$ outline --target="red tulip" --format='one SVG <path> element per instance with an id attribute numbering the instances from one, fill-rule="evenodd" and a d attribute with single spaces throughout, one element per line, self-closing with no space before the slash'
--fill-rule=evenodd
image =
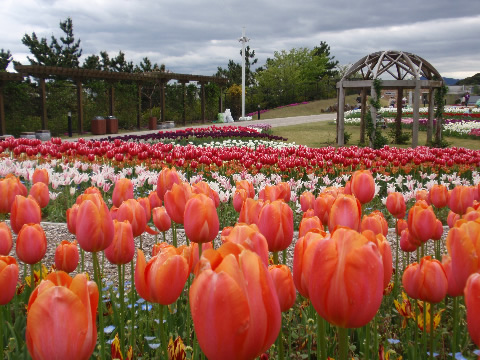
<path id="1" fill-rule="evenodd" d="M 165 167 L 160 173 L 157 182 L 157 188 L 156 190 L 159 197 L 162 201 L 165 201 L 164 196 L 167 191 L 172 189 L 174 184 L 179 184 L 182 182 L 180 177 L 175 168 L 170 169 Z"/>
<path id="2" fill-rule="evenodd" d="M 256 200 L 249 198 L 247 198 L 244 203 L 241 209 L 239 216 L 238 222 L 250 224 L 258 224 L 259 216 L 260 212 L 262 209 L 264 204 L 263 200 Z"/>
<path id="3" fill-rule="evenodd" d="M 165 193 L 164 200 L 164 205 L 168 214 L 173 221 L 178 224 L 184 224 L 184 218 L 185 206 L 187 202 L 192 196 L 192 192 L 191 188 L 189 184 L 184 182 L 179 184 L 174 183 L 171 189 Z"/>
<path id="4" fill-rule="evenodd" d="M 462 186 L 459 185 L 449 192 L 448 203 L 448 207 L 454 212 L 458 214 L 463 215 L 466 211 L 469 206 L 472 206 L 473 202 L 475 199 L 477 188 L 474 187 Z"/>
<path id="5" fill-rule="evenodd" d="M 409 210 L 408 219 L 408 226 L 411 236 L 415 238 L 424 243 L 428 240 L 433 238 L 435 234 L 437 228 L 436 217 L 431 206 L 428 206 L 424 201 L 419 201 Z"/>
<path id="6" fill-rule="evenodd" d="M 330 211 L 333 204 L 336 198 L 336 196 L 334 196 L 328 193 L 322 193 L 315 199 L 314 206 L 314 212 L 316 216 L 320 219 L 323 225 L 327 226 L 328 224 L 328 220 Z"/>
<path id="7" fill-rule="evenodd" d="M 272 278 L 273 282 L 278 298 L 281 311 L 284 312 L 288 311 L 295 303 L 296 297 L 296 290 L 294 284 L 292 275 L 290 269 L 285 265 L 272 265 L 268 267 L 270 275 Z"/>
<path id="8" fill-rule="evenodd" d="M 18 178 L 13 176 L 8 176 L 0 180 L 0 194 L 3 194 L 0 198 L 0 213 L 10 213 L 14 200 L 17 195 L 27 196 L 27 190 L 25 186 L 20 182 Z"/>
<path id="9" fill-rule="evenodd" d="M 406 220 L 402 219 L 398 219 L 396 227 L 396 233 L 399 235 L 401 235 L 402 231 L 406 229 L 408 229 L 408 224 Z"/>
<path id="10" fill-rule="evenodd" d="M 39 224 L 41 221 L 41 211 L 39 206 L 37 202 L 31 197 L 26 198 L 25 196 L 17 195 L 12 205 L 10 219 L 10 224 L 13 231 L 14 231 L 17 235 L 24 224 Z"/>
<path id="11" fill-rule="evenodd" d="M 47 242 L 44 230 L 39 224 L 25 224 L 21 229 L 18 234 L 16 245 L 16 253 L 18 258 L 24 263 L 32 265 L 38 263 L 45 256 L 47 248 Z"/>
<path id="12" fill-rule="evenodd" d="M 184 221 L 185 235 L 192 241 L 198 243 L 204 243 L 213 241 L 219 233 L 219 220 L 215 205 L 212 199 L 203 194 L 199 194 L 191 197 L 187 202 L 185 206 Z"/>
<path id="13" fill-rule="evenodd" d="M 134 256 L 135 249 L 132 226 L 128 221 L 121 222 L 113 219 L 114 229 L 114 235 L 112 243 L 105 250 L 105 255 L 110 263 L 118 265 L 130 263 Z"/>
<path id="14" fill-rule="evenodd" d="M 159 197 L 156 191 L 153 191 L 149 193 L 148 197 L 150 204 L 150 208 L 153 209 L 157 207 L 161 207 L 162 205 L 162 201 Z"/>
<path id="15" fill-rule="evenodd" d="M 448 196 L 448 191 L 445 185 L 442 185 L 434 184 L 430 190 L 429 195 L 430 202 L 437 208 L 442 208 L 446 206 L 447 206 Z"/>
<path id="16" fill-rule="evenodd" d="M 442 258 L 442 265 L 445 271 L 447 278 L 448 285 L 447 292 L 448 295 L 454 297 L 458 296 L 463 295 L 464 289 L 464 287 L 460 286 L 462 285 L 458 283 L 453 275 L 452 269 L 451 258 L 448 254 L 444 254 Z"/>
<path id="17" fill-rule="evenodd" d="M 79 244 L 82 249 L 89 252 L 96 252 L 104 250 L 110 245 L 113 240 L 114 232 L 113 222 L 108 208 L 99 195 L 89 195 L 93 198 L 82 202 L 78 210 L 76 221 L 76 237 Z"/>
<path id="18" fill-rule="evenodd" d="M 135 286 L 139 295 L 148 302 L 158 303 L 164 305 L 169 305 L 176 301 L 182 292 L 189 274 L 189 266 L 187 260 L 179 252 L 180 249 L 176 249 L 172 245 L 164 248 L 155 256 L 151 258 L 147 265 L 144 254 L 141 250 L 137 250 L 137 261 L 135 271 Z"/>
<path id="19" fill-rule="evenodd" d="M 221 237 L 222 243 L 229 242 L 241 245 L 246 249 L 255 252 L 261 259 L 264 264 L 268 267 L 268 244 L 266 239 L 261 233 L 257 225 L 253 224 L 250 225 L 242 223 L 237 223 L 227 234 L 222 231 L 222 235 Z"/>
<path id="20" fill-rule="evenodd" d="M 97 338 L 96 319 L 98 300 L 99 296 L 97 286 L 94 281 L 88 281 L 86 275 L 78 274 L 72 279 L 66 273 L 59 272 L 51 274 L 35 289 L 30 298 L 27 311 L 26 341 L 28 350 L 34 360 L 67 359 L 74 360 L 89 359 L 94 350 Z"/>
<path id="21" fill-rule="evenodd" d="M 171 220 L 167 212 L 166 211 L 165 207 L 155 207 L 152 212 L 153 216 L 153 222 L 159 231 L 164 232 L 170 229 L 171 225 Z"/>
<path id="22" fill-rule="evenodd" d="M 236 212 L 240 212 L 243 205 L 247 198 L 247 192 L 243 189 L 238 189 L 240 190 L 236 190 L 233 196 L 233 205 Z"/>
<path id="23" fill-rule="evenodd" d="M 447 223 L 450 228 L 454 227 L 455 224 L 457 220 L 458 220 L 462 217 L 458 214 L 457 214 L 450 210 L 447 217 Z"/>
<path id="24" fill-rule="evenodd" d="M 63 271 L 69 273 L 73 272 L 77 268 L 79 261 L 79 254 L 77 245 L 77 241 L 70 242 L 64 239 L 57 247 L 55 253 L 55 265 L 58 271 Z"/>
<path id="25" fill-rule="evenodd" d="M 36 168 L 32 176 L 32 183 L 35 184 L 40 182 L 46 184 L 48 187 L 49 181 L 49 175 L 47 169 L 40 169 Z"/>
<path id="26" fill-rule="evenodd" d="M 361 232 L 367 239 L 376 245 L 381 255 L 384 269 L 384 290 L 388 286 L 392 276 L 393 272 L 393 262 L 392 257 L 391 248 L 389 243 L 383 234 L 376 234 L 371 230 L 365 230 Z"/>
<path id="27" fill-rule="evenodd" d="M 413 239 L 409 232 L 408 228 L 401 232 L 400 245 L 401 250 L 407 252 L 412 252 L 416 250 L 419 246 L 420 245 L 417 240 Z"/>
<path id="28" fill-rule="evenodd" d="M 358 170 L 353 173 L 351 180 L 351 190 L 353 194 L 359 200 L 362 205 L 371 201 L 375 195 L 375 182 L 371 173 L 369 170 Z"/>
<path id="29" fill-rule="evenodd" d="M 66 214 L 67 227 L 69 232 L 73 234 L 77 233 L 76 232 L 76 222 L 79 205 L 75 204 L 71 207 L 72 208 L 67 209 Z"/>
<path id="30" fill-rule="evenodd" d="M 278 200 L 265 204 L 259 214 L 258 226 L 260 231 L 265 237 L 268 243 L 269 251 L 275 252 L 287 249 L 293 239 L 293 213 L 290 207 L 283 200 Z"/>
<path id="31" fill-rule="evenodd" d="M 364 326 L 372 319 L 379 309 L 383 297 L 384 269 L 381 256 L 377 247 L 364 236 L 353 230 L 346 228 L 338 228 L 331 236 L 331 238 L 313 243 L 307 248 L 307 252 L 304 256 L 304 271 L 310 271 L 308 289 L 310 299 L 317 312 L 330 323 L 345 328 L 356 328 Z M 322 262 L 317 259 L 324 259 Z"/>
<path id="32" fill-rule="evenodd" d="M 121 222 L 126 221 L 130 222 L 132 229 L 134 237 L 140 236 L 146 229 L 147 224 L 146 220 L 146 216 L 144 208 L 134 199 L 129 199 L 124 201 L 116 213 L 116 219 Z"/>
<path id="33" fill-rule="evenodd" d="M 209 360 L 225 359 L 252 359 L 258 356 L 270 348 L 279 333 L 281 321 L 281 313 L 274 285 L 266 267 L 256 254 L 237 245 L 230 243 L 226 243 L 218 250 L 209 250 L 204 252 L 199 269 L 190 289 L 189 300 L 195 330 L 200 347 Z M 224 247 L 239 248 L 238 252 L 223 251 Z"/>
<path id="34" fill-rule="evenodd" d="M 11 231 L 7 224 L 3 222 L 0 222 L 0 255 L 7 256 L 10 252 L 13 246 L 13 243 Z"/>
<path id="35" fill-rule="evenodd" d="M 130 179 L 126 178 L 122 178 L 117 180 L 114 187 L 112 197 L 113 206 L 120 207 L 123 202 L 129 199 L 134 199 L 133 188 L 133 184 Z"/>
<path id="36" fill-rule="evenodd" d="M 405 217 L 406 207 L 405 201 L 403 195 L 397 192 L 393 192 L 387 195 L 386 206 L 388 211 L 395 217 L 398 219 L 401 219 Z"/>
<path id="37" fill-rule="evenodd" d="M 351 195 L 339 195 L 335 200 L 332 206 L 330 211 L 329 216 L 328 228 L 331 233 L 339 226 L 345 226 L 357 231 L 360 229 L 361 209 L 361 205 L 358 199 Z"/>
<path id="38" fill-rule="evenodd" d="M 465 301 L 467 316 L 467 326 L 471 337 L 474 343 L 478 346 L 480 346 L 480 301 L 479 303 L 480 295 L 480 274 L 476 273 L 469 277 L 464 290 L 465 296 Z"/>
<path id="39" fill-rule="evenodd" d="M 300 202 L 302 211 L 305 212 L 309 209 L 314 209 L 315 197 L 311 192 L 306 191 L 300 195 Z"/>
<path id="40" fill-rule="evenodd" d="M 19 270 L 17 262 L 14 257 L 8 256 L 0 256 L 0 287 L 2 290 L 0 293 L 0 305 L 5 305 L 9 303 L 13 298 L 15 294 L 16 290 L 18 279 Z"/>
<path id="41" fill-rule="evenodd" d="M 37 182 L 31 187 L 29 195 L 39 204 L 40 208 L 43 208 L 47 206 L 49 202 L 50 198 L 48 186 L 46 185 L 42 182 Z"/>
<path id="42" fill-rule="evenodd" d="M 150 221 L 151 217 L 151 210 L 150 203 L 148 199 L 149 198 L 138 198 L 137 201 L 142 207 L 144 209 L 146 218 L 146 223 L 148 223 Z"/>
<path id="43" fill-rule="evenodd" d="M 437 303 L 443 300 L 447 293 L 448 285 L 447 277 L 442 265 L 438 260 L 432 259 L 429 255 L 421 259 L 420 264 L 416 263 L 411 264 L 406 268 L 402 278 L 402 283 L 407 295 L 414 299 L 416 299 L 432 303 Z"/>

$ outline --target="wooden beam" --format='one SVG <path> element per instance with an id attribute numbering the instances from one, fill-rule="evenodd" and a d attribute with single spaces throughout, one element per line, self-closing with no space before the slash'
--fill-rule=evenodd
<path id="1" fill-rule="evenodd" d="M 40 78 L 40 83 L 41 103 L 41 122 L 42 130 L 47 130 L 47 119 L 46 98 L 46 91 L 45 78 Z"/>
<path id="2" fill-rule="evenodd" d="M 340 86 L 338 94 L 338 106 L 337 115 L 338 113 L 337 120 L 338 125 L 337 138 L 337 145 L 340 146 L 344 146 L 344 110 L 345 98 L 345 94 L 344 90 L 342 86 Z"/>
<path id="3" fill-rule="evenodd" d="M 77 119 L 78 133 L 82 134 L 84 130 L 83 127 L 83 118 L 84 114 L 83 109 L 83 88 L 81 79 L 76 81 L 77 93 L 77 111 L 78 121 Z"/>
<path id="4" fill-rule="evenodd" d="M 369 145 L 372 149 L 374 146 L 375 137 L 376 121 L 377 111 L 375 107 L 372 105 L 370 105 L 370 111 L 372 119 L 373 125 L 373 129 L 374 129 L 372 134 L 368 134 L 372 137 L 371 138 L 369 142 Z M 377 95 L 375 89 L 373 85 L 373 81 L 372 80 L 371 93 L 371 97 L 374 103 L 377 99 Z"/>
<path id="5" fill-rule="evenodd" d="M 442 86 L 442 81 L 430 80 L 382 80 L 382 88 L 387 90 L 391 89 L 395 89 L 399 87 L 415 89 L 417 81 L 420 83 L 420 87 L 426 89 L 433 88 L 437 88 Z M 371 87 L 372 80 L 357 80 L 359 81 L 351 80 L 343 81 L 343 88 L 367 88 Z M 336 86 L 339 87 L 339 81 Z"/>
<path id="6" fill-rule="evenodd" d="M 433 129 L 434 109 L 434 94 L 433 96 L 434 90 L 430 89 L 428 96 L 428 103 L 429 101 L 428 108 L 428 112 L 427 133 L 427 145 L 429 145 L 432 143 Z"/>
<path id="7" fill-rule="evenodd" d="M 396 140 L 398 140 L 398 138 L 402 132 L 402 121 L 403 103 L 402 98 L 403 100 L 403 87 L 402 89 L 401 87 L 397 89 L 397 97 L 396 101 L 397 111 L 395 122 L 395 130 Z"/>
<path id="8" fill-rule="evenodd" d="M 365 122 L 367 98 L 367 93 L 366 89 L 362 89 L 361 92 L 361 110 L 360 131 L 360 142 L 361 144 L 365 144 Z"/>
<path id="9" fill-rule="evenodd" d="M 417 82 L 417 86 L 416 86 L 414 91 L 413 108 L 413 115 L 412 136 L 412 148 L 416 148 L 418 145 L 419 118 L 420 94 L 420 82 Z"/>

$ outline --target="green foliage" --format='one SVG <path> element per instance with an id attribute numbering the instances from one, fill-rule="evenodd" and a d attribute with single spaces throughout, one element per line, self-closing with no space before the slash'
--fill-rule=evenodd
<path id="1" fill-rule="evenodd" d="M 8 50 L 5 52 L 3 48 L 0 51 L 0 71 L 6 71 L 7 68 L 10 63 L 13 59 L 11 54 L 9 50 Z"/>
<path id="2" fill-rule="evenodd" d="M 325 76 L 331 78 L 338 77 L 339 72 L 336 70 L 339 63 L 339 60 L 333 60 L 336 58 L 330 54 L 330 47 L 325 41 L 321 41 L 319 47 L 314 47 L 313 52 L 315 56 L 324 57 L 328 59 L 325 65 L 325 71 L 319 76 L 322 78 Z"/>
<path id="3" fill-rule="evenodd" d="M 398 134 L 397 131 L 395 124 L 389 124 L 389 130 L 388 135 L 393 143 L 399 145 L 404 145 L 409 143 L 411 139 L 411 137 L 410 133 L 401 131 Z"/>
<path id="4" fill-rule="evenodd" d="M 344 132 L 344 144 L 348 144 L 348 143 L 350 140 L 352 134 L 347 132 Z"/>
<path id="5" fill-rule="evenodd" d="M 235 84 L 240 85 L 242 84 L 242 67 L 241 63 L 238 63 L 231 59 L 230 59 L 228 63 L 227 68 L 218 67 L 215 76 L 227 78 L 227 88 Z M 255 81 L 254 74 L 251 69 L 251 66 L 255 65 L 259 61 L 255 56 L 255 50 L 251 50 L 249 46 L 245 46 L 245 86 L 248 87 L 253 86 Z M 240 55 L 242 55 L 240 51 Z"/>
<path id="6" fill-rule="evenodd" d="M 462 80 L 460 80 L 455 84 L 458 85 L 476 85 L 480 84 L 480 73 L 476 73 L 476 74 L 470 77 L 468 77 Z"/>
<path id="7" fill-rule="evenodd" d="M 366 131 L 369 138 L 372 143 L 374 149 L 378 149 L 382 147 L 388 143 L 387 139 L 380 133 L 380 128 L 374 125 L 372 118 L 371 112 L 366 112 Z M 376 96 L 375 100 L 372 96 L 369 100 L 370 105 L 376 109 L 378 114 L 381 108 L 380 100 L 381 88 L 381 79 L 373 79 L 373 85 Z"/>

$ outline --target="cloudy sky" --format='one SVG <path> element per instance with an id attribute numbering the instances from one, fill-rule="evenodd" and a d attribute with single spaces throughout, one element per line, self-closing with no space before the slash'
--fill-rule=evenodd
<path id="1" fill-rule="evenodd" d="M 15 60 L 27 65 L 28 48 L 21 43 L 22 36 L 34 33 L 49 40 L 52 34 L 58 39 L 63 34 L 59 28 L 59 22 L 71 17 L 73 21 L 75 38 L 80 39 L 83 52 L 81 63 L 86 56 L 104 51 L 115 57 L 121 49 L 129 61 L 139 64 L 142 58 L 147 56 L 154 63 L 164 63 L 170 71 L 190 74 L 213 75 L 219 66 L 226 67 L 229 58 L 241 63 L 239 39 L 244 26 L 250 47 L 256 51 L 260 66 L 277 51 L 303 47 L 312 48 L 324 40 L 330 45 L 332 54 L 343 65 L 351 64 L 367 54 L 382 50 L 400 50 L 414 53 L 426 59 L 445 77 L 464 78 L 480 72 L 480 0 L 356 0 L 302 0 L 247 0 L 243 1 L 225 0 L 1 0 L 0 25 L 0 48 L 11 51 Z"/>

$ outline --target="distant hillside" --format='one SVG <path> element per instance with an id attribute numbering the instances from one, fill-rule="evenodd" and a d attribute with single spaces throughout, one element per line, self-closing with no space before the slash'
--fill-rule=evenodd
<path id="1" fill-rule="evenodd" d="M 468 77 L 462 80 L 460 80 L 455 84 L 458 85 L 476 85 L 480 84 L 480 73 L 478 73 L 470 77 Z"/>
<path id="2" fill-rule="evenodd" d="M 458 84 L 456 83 L 462 80 L 457 79 L 444 77 L 443 80 L 444 80 L 446 85 L 449 86 L 449 85 L 453 85 Z M 426 78 L 422 76 L 421 79 L 422 80 L 426 80 Z"/>

